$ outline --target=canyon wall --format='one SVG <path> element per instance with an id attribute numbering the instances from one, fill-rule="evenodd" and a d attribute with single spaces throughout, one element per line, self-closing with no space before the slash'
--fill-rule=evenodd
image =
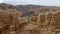
<path id="1" fill-rule="evenodd" d="M 18 17 L 19 17 L 19 13 L 18 13 L 14 11 L 14 12 L 10 12 L 11 10 L 9 10 L 9 12 L 5 12 L 5 11 L 0 11 L 0 34 L 60 34 L 60 11 L 57 11 L 57 12 L 43 12 L 43 13 L 40 13 L 37 15 L 36 16 L 32 16 L 28 22 L 23 22 L 23 23 L 19 22 Z M 8 10 L 7 10 L 8 11 Z"/>

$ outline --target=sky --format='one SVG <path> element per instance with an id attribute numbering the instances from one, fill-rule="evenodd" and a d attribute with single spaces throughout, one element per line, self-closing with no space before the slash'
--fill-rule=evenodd
<path id="1" fill-rule="evenodd" d="M 0 0 L 0 3 L 6 3 L 16 5 L 22 5 L 31 4 L 40 5 L 51 6 L 60 6 L 60 0 Z"/>

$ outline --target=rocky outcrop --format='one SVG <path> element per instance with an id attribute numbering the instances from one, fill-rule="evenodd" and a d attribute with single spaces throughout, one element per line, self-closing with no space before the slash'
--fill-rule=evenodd
<path id="1" fill-rule="evenodd" d="M 12 32 L 15 33 L 16 29 L 15 31 L 17 24 L 18 26 L 18 18 L 19 12 L 17 10 L 13 9 L 8 9 L 4 10 L 0 10 L 0 34 L 7 34 L 11 33 L 12 34 Z"/>
<path id="2" fill-rule="evenodd" d="M 38 33 L 39 31 L 43 31 L 41 33 L 38 34 L 60 34 L 60 20 L 59 19 L 60 19 L 60 12 L 58 11 L 57 12 L 44 12 L 44 13 L 40 13 L 40 14 L 38 14 L 38 16 L 36 16 L 37 17 L 37 19 L 35 18 L 34 17 L 32 18 L 33 19 L 31 23 L 34 25 L 36 25 L 38 27 L 35 29 L 38 30 Z M 34 18 L 34 19 L 33 18 Z M 36 20 L 35 20 L 36 19 Z M 43 33 L 42 33 L 43 32 Z"/>
<path id="3" fill-rule="evenodd" d="M 21 14 L 19 14 L 19 12 L 17 10 L 13 9 L 7 9 L 5 10 L 0 10 L 0 34 L 60 34 L 60 11 L 52 12 L 47 12 L 39 13 L 38 15 L 32 16 L 30 20 L 27 22 L 24 21 L 22 24 L 21 21 L 19 23 L 18 16 L 19 18 Z"/>
<path id="4" fill-rule="evenodd" d="M 58 12 L 47 12 L 41 13 L 36 16 L 33 16 L 31 19 L 29 24 L 28 25 L 24 25 L 24 28 L 21 29 L 24 29 L 20 31 L 20 34 L 60 34 L 60 11 L 56 11 Z"/>

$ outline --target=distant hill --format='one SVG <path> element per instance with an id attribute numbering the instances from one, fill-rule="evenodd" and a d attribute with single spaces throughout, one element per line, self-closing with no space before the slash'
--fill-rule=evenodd
<path id="1" fill-rule="evenodd" d="M 44 12 L 56 11 L 60 11 L 60 7 L 54 6 L 47 6 L 35 5 L 16 5 L 17 10 L 19 10 L 23 12 L 25 16 L 31 16 L 39 13 Z"/>
<path id="2" fill-rule="evenodd" d="M 9 12 L 13 12 L 11 13 L 17 12 L 15 13 L 20 13 L 20 17 L 22 15 L 22 11 L 18 11 L 16 7 L 13 5 L 4 3 L 0 3 L 0 11 L 4 12 L 2 11 Z"/>
<path id="3" fill-rule="evenodd" d="M 8 4 L 4 3 L 0 3 L 0 8 L 3 9 L 16 9 L 15 6 Z"/>
<path id="4" fill-rule="evenodd" d="M 4 3 L 0 3 L 0 9 L 15 9 L 19 11 L 24 15 L 22 16 L 31 16 L 39 14 L 37 13 L 45 12 L 56 11 L 60 11 L 60 7 L 56 6 L 47 6 L 35 5 L 30 5 L 32 4 L 28 5 L 15 5 L 17 6 L 13 5 Z"/>

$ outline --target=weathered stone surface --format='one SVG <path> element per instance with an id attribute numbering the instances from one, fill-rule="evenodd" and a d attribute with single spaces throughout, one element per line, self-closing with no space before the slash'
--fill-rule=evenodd
<path id="1" fill-rule="evenodd" d="M 21 23 L 17 22 L 19 21 L 18 18 L 18 13 L 13 11 L 14 12 L 6 12 L 2 11 L 4 12 L 0 12 L 0 34 L 60 34 L 60 12 L 59 11 L 55 12 L 47 12 L 41 13 L 36 16 L 33 16 L 29 22 L 30 23 L 25 22 Z M 7 11 L 8 11 L 8 10 L 7 9 Z M 9 11 L 10 11 L 10 10 L 9 9 Z M 11 9 L 11 11 L 12 11 L 12 10 Z"/>
<path id="2" fill-rule="evenodd" d="M 53 22 L 52 20 L 52 26 L 55 27 L 60 27 L 60 12 L 54 14 L 53 12 L 53 16 L 52 14 L 53 17 L 52 18 Z"/>
<path id="3" fill-rule="evenodd" d="M 59 11 L 57 12 L 50 12 L 40 13 L 37 17 L 39 18 L 36 19 L 35 17 L 36 21 L 34 23 L 30 22 L 33 24 L 35 23 L 39 23 L 35 25 L 39 27 L 36 29 L 40 30 L 44 30 L 45 32 L 47 34 L 60 34 L 60 12 Z M 41 34 L 45 33 L 42 31 L 44 33 L 39 33 Z M 45 30 L 46 30 L 47 31 L 45 31 Z M 50 33 L 48 33 L 48 32 L 49 32 Z"/>
<path id="4" fill-rule="evenodd" d="M 7 9 L 9 10 L 0 10 L 0 33 L 3 34 L 8 34 L 12 31 L 15 31 L 15 29 L 18 24 L 18 14 L 19 14 L 17 10 L 11 9 Z"/>

